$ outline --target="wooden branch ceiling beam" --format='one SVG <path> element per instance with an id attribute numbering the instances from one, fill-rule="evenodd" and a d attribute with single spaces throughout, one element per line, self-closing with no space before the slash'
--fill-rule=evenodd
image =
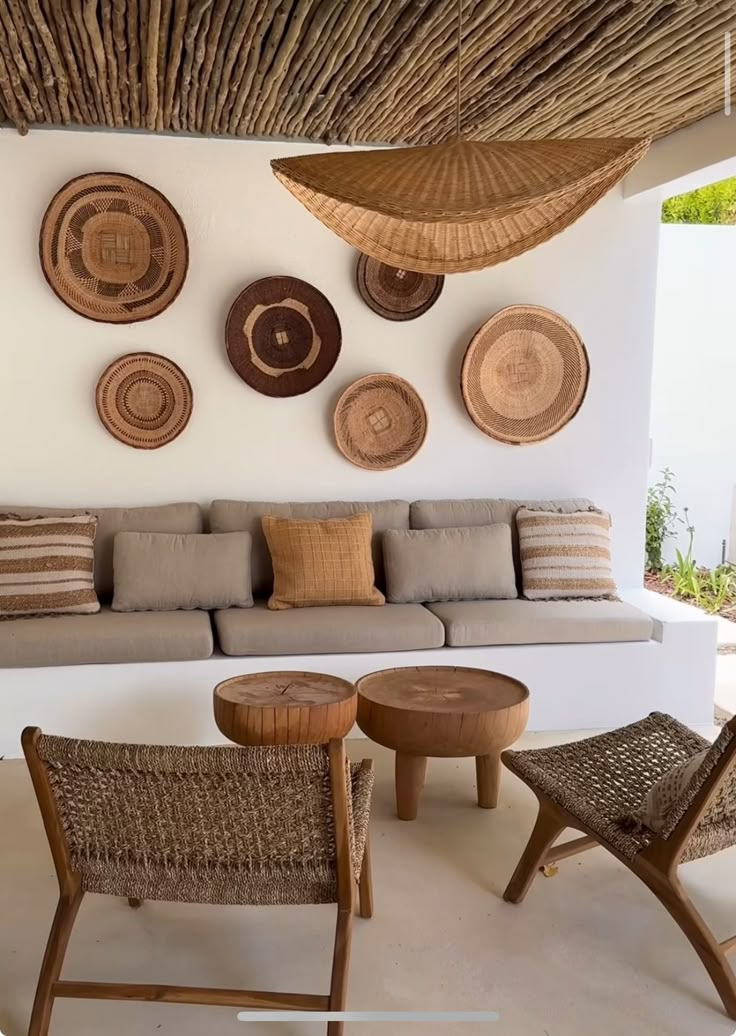
<path id="1" fill-rule="evenodd" d="M 432 143 L 454 133 L 457 0 L 0 0 L 0 119 L 24 133 L 36 125 L 72 125 L 241 136 L 274 136 L 344 143 Z M 723 96 L 723 33 L 736 28 L 733 0 L 474 0 L 463 0 L 463 125 L 466 135 L 479 139 L 557 136 L 663 136 L 720 109 Z"/>

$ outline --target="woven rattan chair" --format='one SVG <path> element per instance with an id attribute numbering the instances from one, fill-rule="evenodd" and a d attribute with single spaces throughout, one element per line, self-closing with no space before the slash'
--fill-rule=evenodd
<path id="1" fill-rule="evenodd" d="M 27 728 L 22 741 L 60 884 L 60 897 L 44 956 L 28 1036 L 46 1036 L 55 997 L 207 1004 L 257 1009 L 339 1011 L 345 1008 L 353 910 L 357 885 L 361 916 L 372 916 L 372 892 L 367 834 L 373 773 L 370 760 L 348 768 L 343 741 L 335 740 L 327 746 L 191 748 L 113 744 L 45 736 L 36 728 Z M 60 980 L 61 968 L 75 918 L 85 891 L 129 898 L 132 907 L 147 899 L 217 904 L 338 904 L 337 920 L 329 995 Z M 328 1036 L 341 1036 L 342 1022 L 330 1021 Z"/>
<path id="2" fill-rule="evenodd" d="M 520 904 L 539 868 L 598 845 L 603 846 L 640 878 L 673 917 L 703 962 L 730 1017 L 736 1020 L 736 979 L 725 955 L 736 947 L 736 936 L 719 943 L 693 905 L 677 876 L 678 866 L 736 844 L 736 813 L 733 802 L 732 765 L 736 756 L 736 718 L 730 721 L 707 753 L 702 764 L 672 808 L 659 835 L 631 823 L 631 814 L 640 806 L 651 786 L 674 766 L 710 746 L 706 740 L 666 714 L 653 713 L 646 719 L 606 734 L 558 747 L 502 753 L 504 764 L 534 791 L 539 801 L 539 812 L 533 832 L 504 894 L 504 900 Z M 579 829 L 585 835 L 555 846 L 556 840 L 565 828 Z"/>

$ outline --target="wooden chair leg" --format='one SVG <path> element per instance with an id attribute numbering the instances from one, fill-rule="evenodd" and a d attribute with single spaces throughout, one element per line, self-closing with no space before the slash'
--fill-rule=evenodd
<path id="1" fill-rule="evenodd" d="M 720 997 L 727 1015 L 736 1021 L 736 977 L 725 953 L 687 894 L 676 875 L 669 876 L 655 869 L 647 870 L 631 867 L 644 882 L 674 919 L 702 961 Z"/>
<path id="2" fill-rule="evenodd" d="M 82 891 L 78 888 L 74 891 L 60 896 L 48 939 L 36 991 L 28 1032 L 28 1036 L 47 1036 L 54 1001 L 53 986 L 58 980 L 71 933 L 83 895 Z"/>
<path id="3" fill-rule="evenodd" d="M 347 1000 L 347 991 L 352 932 L 352 910 L 338 909 L 332 971 L 331 985 L 329 997 L 329 1011 L 344 1011 Z M 344 1021 L 329 1021 L 327 1028 L 327 1036 L 343 1036 L 344 1030 Z"/>
<path id="4" fill-rule="evenodd" d="M 548 850 L 567 825 L 546 805 L 541 802 L 537 819 L 525 849 L 503 895 L 503 899 L 512 903 L 520 903 L 524 898 Z"/>
<path id="5" fill-rule="evenodd" d="M 371 860 L 370 839 L 367 835 L 358 887 L 359 895 L 359 911 L 362 918 L 371 918 L 373 915 L 373 902 L 372 869 Z"/>

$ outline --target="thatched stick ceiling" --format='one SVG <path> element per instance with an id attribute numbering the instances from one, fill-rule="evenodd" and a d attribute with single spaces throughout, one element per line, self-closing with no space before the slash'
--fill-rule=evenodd
<path id="1" fill-rule="evenodd" d="M 0 0 L 0 121 L 13 123 L 22 132 L 36 124 L 81 125 L 242 136 L 296 137 L 335 142 L 437 142 L 454 130 L 454 101 L 456 0 Z M 661 136 L 717 110 L 723 103 L 724 30 L 736 28 L 733 0 L 464 0 L 464 131 L 476 139 L 590 135 Z"/>

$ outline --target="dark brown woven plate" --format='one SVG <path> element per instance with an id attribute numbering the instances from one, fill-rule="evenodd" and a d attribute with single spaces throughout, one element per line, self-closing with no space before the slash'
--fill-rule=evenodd
<path id="1" fill-rule="evenodd" d="M 324 295 L 311 285 L 297 278 L 276 276 L 262 279 L 251 284 L 238 295 L 231 308 L 226 322 L 226 345 L 231 364 L 242 379 L 259 392 L 272 397 L 289 397 L 301 394 L 315 387 L 330 373 L 339 355 L 341 344 L 341 327 L 335 311 Z"/>
<path id="2" fill-rule="evenodd" d="M 81 315 L 94 320 L 115 323 L 131 323 L 155 317 L 172 303 L 181 290 L 188 269 L 188 242 L 182 222 L 168 201 L 154 188 L 131 176 L 103 172 L 83 175 L 66 183 L 50 202 L 41 226 L 39 246 L 42 267 L 49 285 L 64 303 Z"/>
<path id="3" fill-rule="evenodd" d="M 334 429 L 338 447 L 345 457 L 357 466 L 371 470 L 386 470 L 404 464 L 416 454 L 425 440 L 427 428 L 427 417 L 423 402 L 414 388 L 408 382 L 396 376 L 386 373 L 369 375 L 355 382 L 343 393 L 337 404 L 334 417 Z"/>
<path id="4" fill-rule="evenodd" d="M 533 443 L 548 438 L 568 423 L 577 412 L 586 394 L 589 372 L 589 362 L 583 342 L 571 324 L 558 314 L 539 306 L 517 305 L 500 310 L 484 324 L 471 341 L 464 358 L 461 380 L 462 393 L 468 413 L 479 428 L 494 439 L 511 444 Z"/>
<path id="5" fill-rule="evenodd" d="M 156 449 L 169 443 L 183 431 L 190 419 L 193 403 L 193 393 L 189 380 L 180 368 L 166 357 L 154 353 L 140 352 L 124 355 L 109 365 L 99 380 L 96 391 L 96 405 L 100 419 L 111 435 L 126 445 L 141 449 Z"/>
<path id="6" fill-rule="evenodd" d="M 358 261 L 356 273 L 358 289 L 363 299 L 372 310 L 384 318 L 395 321 L 405 321 L 415 319 L 427 311 L 438 299 L 444 285 L 444 276 L 419 273 L 390 266 L 361 253 Z"/>

